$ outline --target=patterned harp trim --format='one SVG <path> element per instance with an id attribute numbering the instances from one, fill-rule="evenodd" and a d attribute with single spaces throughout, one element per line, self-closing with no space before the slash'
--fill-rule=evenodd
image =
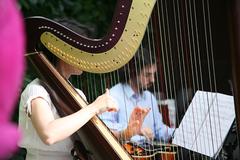
<path id="1" fill-rule="evenodd" d="M 153 8 L 156 0 L 119 0 L 116 9 L 113 19 L 112 24 L 111 30 L 106 36 L 101 39 L 89 39 L 78 34 L 57 23 L 42 17 L 34 17 L 27 20 L 27 28 L 32 27 L 31 24 L 39 26 L 35 30 L 35 36 L 38 31 L 41 43 L 47 48 L 54 54 L 66 62 L 84 71 L 95 73 L 104 73 L 113 71 L 121 67 L 129 61 L 133 56 L 137 50 L 140 44 L 143 37 Z M 37 44 L 33 44 L 30 48 L 28 46 L 28 52 L 34 48 Z M 27 35 L 32 37 L 31 35 Z"/>

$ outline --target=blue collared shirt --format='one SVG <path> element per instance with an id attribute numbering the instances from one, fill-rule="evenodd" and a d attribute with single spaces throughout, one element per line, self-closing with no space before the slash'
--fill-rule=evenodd
<path id="1" fill-rule="evenodd" d="M 157 101 L 154 95 L 150 92 L 146 90 L 141 94 L 136 94 L 129 85 L 119 83 L 110 89 L 110 95 L 115 99 L 117 104 L 119 108 L 119 112 L 106 112 L 99 116 L 111 130 L 118 131 L 120 131 L 127 128 L 127 123 L 128 125 L 129 118 L 135 106 L 139 106 L 145 108 L 151 108 L 150 112 L 149 112 L 145 118 L 143 123 L 143 127 L 146 127 L 151 128 L 154 133 L 155 139 L 160 141 L 164 141 L 164 142 L 168 141 L 171 137 L 173 133 L 174 129 L 167 126 L 162 122 L 162 117 L 159 111 Z M 143 136 L 138 135 L 131 137 L 131 141 L 138 142 L 142 142 L 146 140 L 147 139 Z"/>

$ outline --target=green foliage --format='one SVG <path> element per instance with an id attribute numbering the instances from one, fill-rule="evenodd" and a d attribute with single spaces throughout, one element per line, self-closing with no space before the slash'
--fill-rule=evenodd
<path id="1" fill-rule="evenodd" d="M 59 18 L 64 18 L 73 19 L 77 21 L 82 24 L 92 27 L 96 29 L 96 31 L 95 35 L 99 38 L 103 36 L 106 32 L 111 22 L 116 3 L 116 0 L 19 0 L 20 7 L 25 17 L 34 16 L 44 16 L 52 19 Z"/>

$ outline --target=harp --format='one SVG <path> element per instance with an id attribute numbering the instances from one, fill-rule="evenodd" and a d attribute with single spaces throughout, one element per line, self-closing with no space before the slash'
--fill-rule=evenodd
<path id="1" fill-rule="evenodd" d="M 73 107 L 71 108 L 64 107 L 60 109 L 62 116 L 64 116 L 75 112 L 87 104 L 56 71 L 44 57 L 42 54 L 38 53 L 38 46 L 39 42 L 45 46 L 51 52 L 64 61 L 85 71 L 99 73 L 109 72 L 121 67 L 125 63 L 130 60 L 140 44 L 142 38 L 153 7 L 155 3 L 155 0 L 145 1 L 134 0 L 132 1 L 118 1 L 115 14 L 113 19 L 111 31 L 102 39 L 89 39 L 84 37 L 53 21 L 43 17 L 31 17 L 26 19 L 27 35 L 28 42 L 27 51 L 29 54 L 28 58 L 32 63 L 41 76 L 48 84 L 52 84 L 50 88 L 61 93 L 53 93 L 52 95 L 59 94 L 57 97 L 61 97 L 61 102 L 64 98 L 70 98 L 67 105 Z M 104 124 L 95 116 L 92 120 L 77 133 L 84 145 L 91 154 L 93 159 L 131 159 L 131 157 L 121 146 Z M 141 10 L 144 12 L 137 12 Z M 97 149 L 96 146 L 100 146 Z M 43 74 L 48 73 L 49 75 Z"/>
<path id="2" fill-rule="evenodd" d="M 239 153 L 238 147 L 240 142 L 238 137 L 240 125 L 239 112 L 239 71 L 238 67 L 239 57 L 239 32 L 240 12 L 239 14 L 240 3 L 236 0 L 211 0 L 157 0 L 153 13 L 146 32 L 144 40 L 140 47 L 144 46 L 149 48 L 152 55 L 156 57 L 158 68 L 156 82 L 152 89 L 154 93 L 160 92 L 163 96 L 157 96 L 160 100 L 165 99 L 175 99 L 176 103 L 175 107 L 176 111 L 176 126 L 178 126 L 182 118 L 185 113 L 193 95 L 196 90 L 206 90 L 212 92 L 219 92 L 234 95 L 235 103 L 236 122 L 237 127 L 234 133 L 234 140 L 234 144 L 225 140 L 218 158 L 221 159 L 221 153 L 227 152 L 228 159 L 233 159 L 235 151 Z M 28 52 L 35 52 L 36 42 L 40 39 L 43 44 L 51 51 L 59 57 L 64 58 L 68 62 L 86 71 L 92 71 L 96 73 L 112 71 L 117 69 L 128 61 L 132 56 L 139 44 L 135 38 L 140 35 L 143 36 L 143 32 L 129 32 L 129 28 L 117 28 L 125 33 L 127 38 L 130 34 L 132 44 L 126 44 L 119 46 L 125 39 L 117 38 L 119 35 L 111 33 L 108 34 L 106 39 L 98 40 L 91 42 L 88 39 L 80 38 L 82 42 L 74 40 L 76 34 L 64 29 L 59 29 L 65 33 L 61 35 L 56 24 L 49 21 L 38 17 L 27 20 L 28 33 L 30 38 L 36 38 L 29 43 Z M 179 147 L 176 151 L 177 153 L 176 159 L 211 159 L 210 157 L 189 151 L 187 151 L 185 155 L 183 149 Z M 111 159 L 124 159 L 120 155 L 126 155 L 127 159 L 131 159 L 124 150 L 120 154 L 115 152 Z M 136 7 L 131 8 L 136 1 L 132 1 L 132 5 L 122 5 L 119 0 L 118 9 L 125 8 L 136 11 Z M 110 86 L 118 82 L 114 72 L 112 78 L 105 84 Z M 106 147 L 104 153 L 112 152 L 112 147 L 110 143 L 110 147 Z M 146 1 L 142 6 L 154 6 Z M 134 22 L 126 18 L 125 20 L 120 20 L 120 22 Z M 107 61 L 96 62 L 101 59 L 106 56 Z M 81 58 L 94 59 L 90 63 Z M 104 159 L 106 157 L 100 153 L 95 153 Z M 229 84 L 229 80 L 233 83 L 232 89 Z M 128 27 L 132 28 L 133 24 L 129 23 Z M 80 48 L 79 54 L 77 53 L 76 48 Z M 69 55 L 65 54 L 68 52 L 72 53 Z M 226 150 L 231 147 L 233 150 Z M 96 143 L 95 139 L 92 144 Z M 121 11 L 118 13 L 126 13 Z M 114 24 L 118 24 L 117 20 Z M 102 79 L 106 79 L 104 75 Z M 114 45 L 118 46 L 115 49 Z M 126 55 L 120 53 L 127 53 Z"/>

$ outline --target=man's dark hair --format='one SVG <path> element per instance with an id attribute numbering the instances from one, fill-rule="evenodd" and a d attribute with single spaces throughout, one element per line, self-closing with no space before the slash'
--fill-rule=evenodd
<path id="1" fill-rule="evenodd" d="M 139 49 L 136 53 L 134 57 L 130 60 L 128 64 L 127 64 L 119 70 L 119 79 L 121 83 L 128 83 L 130 79 L 135 79 L 140 73 L 143 68 L 147 66 L 151 66 L 151 65 L 155 64 L 155 60 L 154 55 L 150 54 L 150 52 L 145 48 L 139 48 Z"/>

